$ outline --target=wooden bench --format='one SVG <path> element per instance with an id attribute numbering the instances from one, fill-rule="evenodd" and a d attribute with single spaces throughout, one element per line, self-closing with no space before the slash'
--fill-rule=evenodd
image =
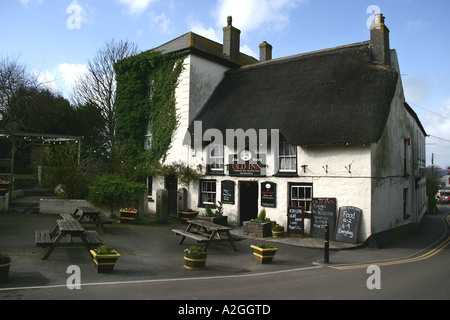
<path id="1" fill-rule="evenodd" d="M 36 230 L 35 233 L 35 241 L 36 247 L 40 247 L 43 248 L 47 247 L 53 243 L 53 242 L 50 235 L 50 231 L 48 230 Z"/>
<path id="2" fill-rule="evenodd" d="M 85 234 L 85 238 L 89 245 L 94 246 L 99 246 L 105 243 L 105 240 L 99 235 L 97 231 L 93 230 L 88 230 L 83 234 Z"/>
<path id="3" fill-rule="evenodd" d="M 189 238 L 193 239 L 199 242 L 208 242 L 210 238 L 204 235 L 183 230 L 177 229 L 172 229 L 173 232 L 179 235 L 183 236 L 180 242 L 181 245 L 186 237 Z"/>

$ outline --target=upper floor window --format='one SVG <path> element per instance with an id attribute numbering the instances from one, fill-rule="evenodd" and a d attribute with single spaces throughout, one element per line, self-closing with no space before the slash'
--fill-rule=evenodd
<path id="1" fill-rule="evenodd" d="M 207 167 L 207 172 L 210 173 L 223 173 L 224 171 L 224 149 L 223 145 L 216 144 L 212 144 L 207 147 L 207 160 L 208 158 Z"/>
<path id="2" fill-rule="evenodd" d="M 297 154 L 296 147 L 290 144 L 284 136 L 280 134 L 279 145 L 279 172 L 292 173 L 297 173 Z"/>

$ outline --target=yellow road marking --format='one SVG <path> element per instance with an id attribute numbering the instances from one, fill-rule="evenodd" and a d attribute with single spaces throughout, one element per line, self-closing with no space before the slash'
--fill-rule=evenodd
<path id="1" fill-rule="evenodd" d="M 383 266 L 395 265 L 400 264 L 415 262 L 427 259 L 432 257 L 440 252 L 450 244 L 450 236 L 434 248 L 427 252 L 419 256 L 411 258 L 397 260 L 381 262 L 376 262 L 365 264 L 354 265 L 340 266 L 329 266 L 329 267 L 340 270 L 348 270 L 353 269 L 366 268 L 372 265 Z M 447 224 L 450 225 L 450 215 L 447 215 L 446 220 Z"/>

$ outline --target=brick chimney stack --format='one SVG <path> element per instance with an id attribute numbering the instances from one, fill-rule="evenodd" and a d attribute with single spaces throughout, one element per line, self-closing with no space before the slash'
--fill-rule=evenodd
<path id="1" fill-rule="evenodd" d="M 272 59 L 272 46 L 265 41 L 264 41 L 259 45 L 260 51 L 260 60 L 261 62 L 268 61 Z"/>
<path id="2" fill-rule="evenodd" d="M 232 17 L 228 15 L 227 22 L 227 26 L 223 28 L 223 54 L 231 60 L 234 61 L 238 61 L 240 52 L 240 35 L 241 31 L 239 29 L 232 27 Z"/>
<path id="3" fill-rule="evenodd" d="M 372 55 L 372 59 L 378 62 L 382 63 L 386 65 L 391 65 L 391 60 L 389 38 L 389 30 L 384 23 L 385 17 L 380 13 L 375 15 L 375 23 L 370 26 L 371 41 Z"/>

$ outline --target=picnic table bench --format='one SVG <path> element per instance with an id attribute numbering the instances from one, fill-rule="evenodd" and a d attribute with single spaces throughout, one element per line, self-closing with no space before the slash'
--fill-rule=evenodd
<path id="1" fill-rule="evenodd" d="M 199 243 L 205 243 L 204 251 L 206 251 L 209 244 L 215 242 L 221 242 L 226 241 L 230 243 L 234 251 L 237 251 L 234 241 L 233 237 L 230 232 L 231 228 L 226 226 L 215 224 L 211 222 L 200 220 L 188 220 L 189 225 L 186 230 L 176 229 L 171 230 L 177 235 L 181 235 L 182 237 L 179 243 L 181 246 L 186 238 L 189 238 L 195 240 Z"/>
<path id="2" fill-rule="evenodd" d="M 35 230 L 35 243 L 37 247 L 48 248 L 47 252 L 42 259 L 45 260 L 49 257 L 55 248 L 61 246 L 74 246 L 83 245 L 89 250 L 104 243 L 105 242 L 99 234 L 94 230 L 85 230 L 79 222 L 70 215 L 60 214 L 64 218 L 58 221 L 52 231 L 46 230 Z M 72 241 L 72 237 L 78 237 L 81 239 L 81 243 Z M 64 236 L 68 236 L 68 242 L 60 242 Z"/>
<path id="3" fill-rule="evenodd" d="M 81 223 L 82 221 L 84 222 L 90 222 L 94 223 L 97 227 L 101 227 L 104 232 L 107 232 L 105 228 L 104 227 L 105 224 L 112 224 L 113 220 L 103 215 L 97 210 L 93 208 L 84 206 L 79 206 L 81 207 L 77 207 L 72 215 L 72 217 L 76 219 Z M 86 219 L 86 221 L 83 221 L 83 219 Z"/>

